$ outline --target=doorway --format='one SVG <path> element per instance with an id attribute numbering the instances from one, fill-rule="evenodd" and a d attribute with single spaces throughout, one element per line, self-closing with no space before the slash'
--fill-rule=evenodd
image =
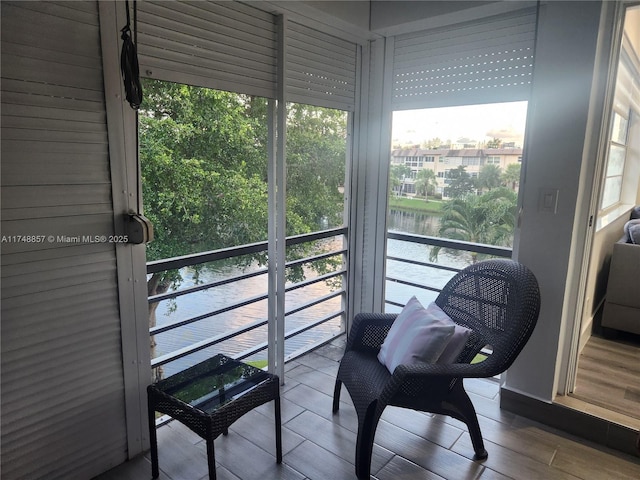
<path id="1" fill-rule="evenodd" d="M 640 203 L 640 7 L 637 3 L 626 7 L 623 25 L 614 50 L 618 62 L 613 62 L 609 78 L 611 86 L 608 109 L 603 117 L 601 152 L 603 159 L 596 171 L 593 202 L 595 214 L 592 218 L 594 230 L 590 245 L 577 345 L 577 367 L 568 387 L 568 396 L 557 398 L 558 402 L 636 429 L 640 429 L 640 371 L 637 366 L 640 359 L 640 331 L 623 327 L 612 329 L 602 325 L 603 313 L 610 318 L 612 313 L 606 309 L 607 299 L 611 299 L 610 268 L 614 244 L 623 238 L 625 224 L 629 221 L 634 207 Z"/>

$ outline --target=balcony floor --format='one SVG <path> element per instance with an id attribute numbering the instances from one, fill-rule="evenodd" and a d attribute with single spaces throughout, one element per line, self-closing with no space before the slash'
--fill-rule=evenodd
<path id="1" fill-rule="evenodd" d="M 387 408 L 378 426 L 371 473 L 377 480 L 470 479 L 640 479 L 640 460 L 600 447 L 500 409 L 498 384 L 490 380 L 468 380 L 465 384 L 476 408 L 489 456 L 484 462 L 474 462 L 472 447 L 465 425 L 451 418 L 395 408 Z M 357 423 L 355 411 L 343 387 L 341 411 L 334 416 L 331 407 L 335 376 L 345 343 L 343 337 L 286 365 L 286 383 L 282 388 L 282 422 L 284 459 L 281 466 L 275 463 L 272 402 L 245 415 L 230 428 L 230 434 L 215 441 L 218 480 L 300 480 L 355 479 L 354 462 Z M 160 480 L 198 480 L 207 478 L 205 442 L 176 421 L 158 429 Z M 148 452 L 100 476 L 94 480 L 147 480 L 152 476 Z"/>

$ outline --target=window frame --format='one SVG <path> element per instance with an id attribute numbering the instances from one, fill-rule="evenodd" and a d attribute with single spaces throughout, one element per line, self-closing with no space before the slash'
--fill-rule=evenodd
<path id="1" fill-rule="evenodd" d="M 629 130 L 632 121 L 633 111 L 630 107 L 625 118 L 620 110 L 614 110 L 611 120 L 610 133 L 608 143 L 606 165 L 603 173 L 602 186 L 602 191 L 600 201 L 600 211 L 606 211 L 612 209 L 618 206 L 621 202 L 624 185 L 623 179 L 624 175 L 628 150 Z M 612 154 L 615 150 L 621 152 L 617 161 L 621 165 L 613 165 L 613 158 Z M 613 187 L 618 192 L 610 192 L 611 182 L 617 180 L 617 184 Z M 619 118 L 620 125 L 624 125 L 623 129 L 616 128 L 616 122 Z M 616 198 L 614 200 L 607 198 L 611 195 Z M 615 170 L 612 169 L 612 165 L 615 166 Z"/>

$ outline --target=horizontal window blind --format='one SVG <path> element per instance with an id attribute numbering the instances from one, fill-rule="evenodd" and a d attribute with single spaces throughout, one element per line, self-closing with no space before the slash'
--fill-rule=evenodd
<path id="1" fill-rule="evenodd" d="M 137 2 L 138 14 L 138 48 L 141 76 L 157 79 L 272 98 L 276 96 L 276 79 L 277 43 L 275 19 L 273 15 L 242 3 L 199 1 L 187 2 L 165 1 Z"/>
<path id="2" fill-rule="evenodd" d="M 286 43 L 286 73 L 287 99 L 294 102 L 352 111 L 354 110 L 356 94 L 356 82 L 357 48 L 356 44 L 343 40 L 294 22 L 287 22 L 288 27 L 285 33 Z"/>
<path id="3" fill-rule="evenodd" d="M 431 29 L 426 31 L 397 36 L 394 43 L 393 72 L 393 90 L 392 105 L 395 110 L 449 106 L 524 100 L 528 99 L 532 77 L 536 21 L 536 8 L 527 8 L 506 14 L 466 23 Z"/>

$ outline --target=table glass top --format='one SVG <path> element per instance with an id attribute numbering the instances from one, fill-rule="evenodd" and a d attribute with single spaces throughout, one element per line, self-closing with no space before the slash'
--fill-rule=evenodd
<path id="1" fill-rule="evenodd" d="M 186 403 L 206 412 L 211 412 L 230 401 L 247 392 L 271 376 L 268 373 L 255 367 L 233 359 L 224 355 L 219 354 L 203 362 L 156 383 L 153 387 Z"/>

